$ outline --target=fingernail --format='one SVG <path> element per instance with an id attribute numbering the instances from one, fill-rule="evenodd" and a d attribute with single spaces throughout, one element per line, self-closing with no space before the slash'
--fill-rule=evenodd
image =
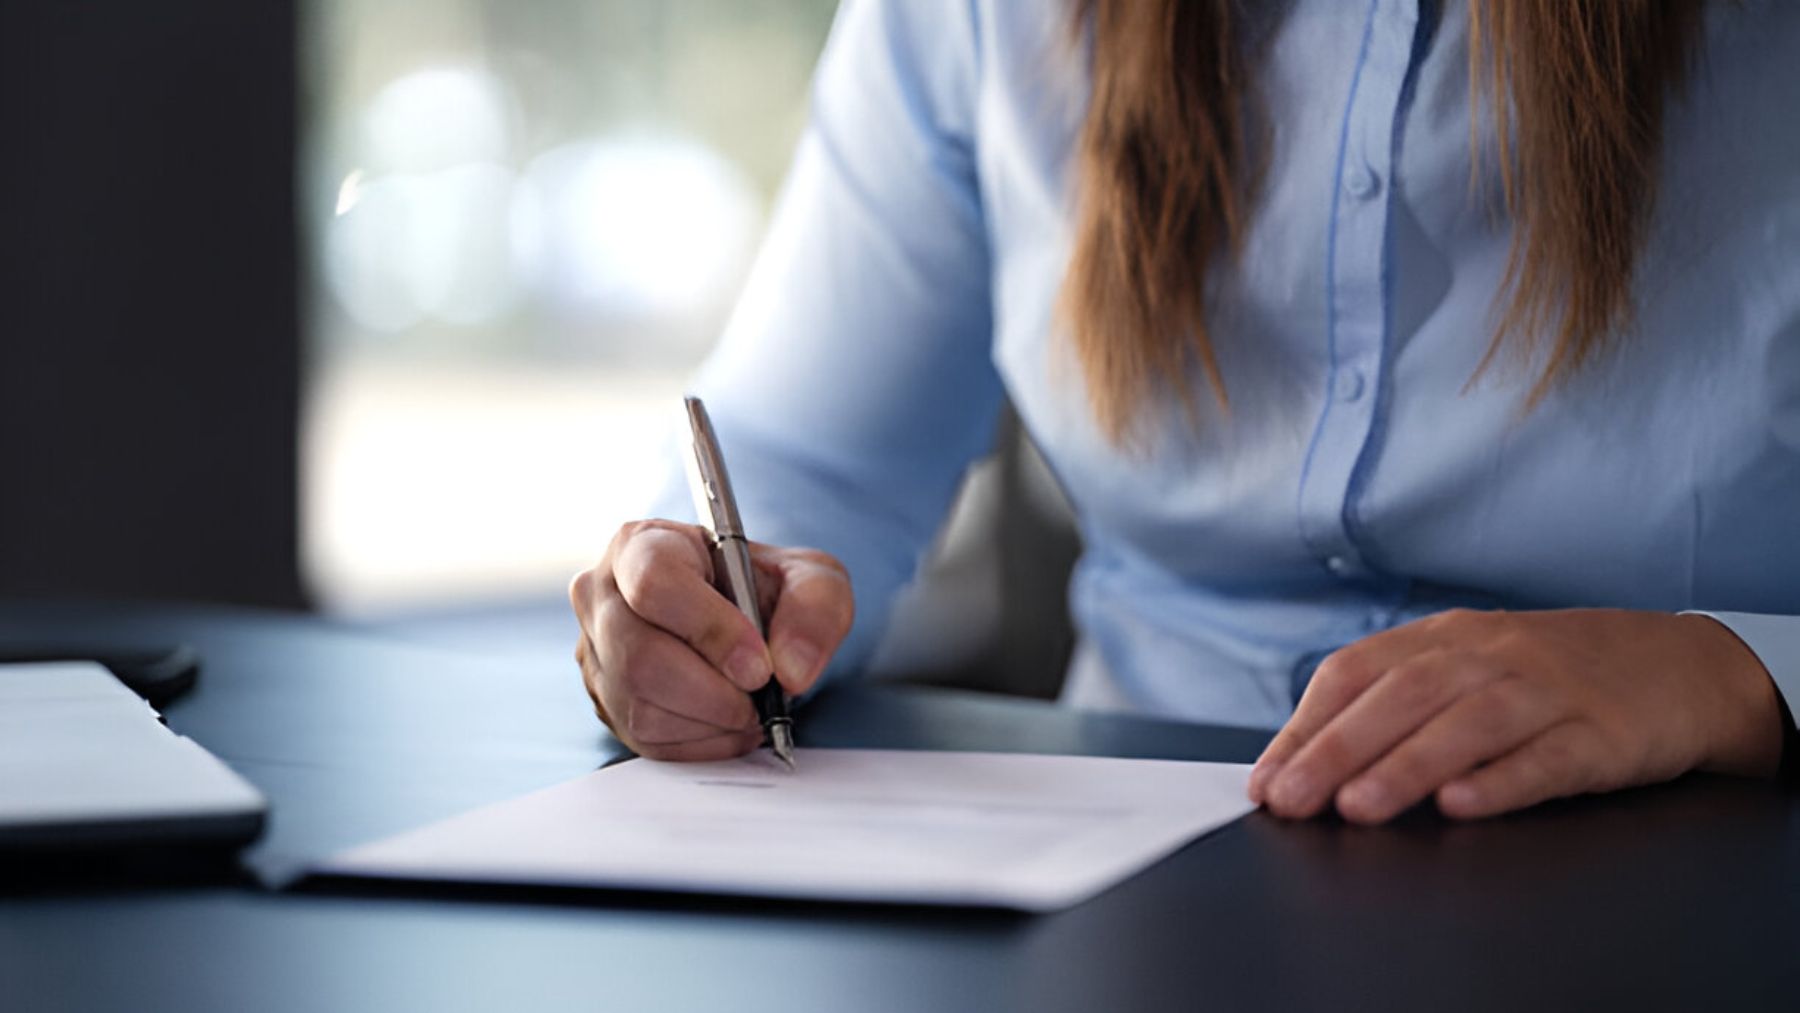
<path id="1" fill-rule="evenodd" d="M 754 690 L 766 683 L 770 674 L 769 662 L 763 651 L 749 645 L 743 645 L 733 651 L 729 656 L 726 663 L 726 673 L 733 683 L 746 690 Z"/>
<path id="2" fill-rule="evenodd" d="M 820 655 L 818 648 L 803 640 L 794 640 L 783 643 L 777 652 L 776 661 L 777 669 L 786 678 L 782 680 L 790 685 L 800 684 L 810 677 Z"/>

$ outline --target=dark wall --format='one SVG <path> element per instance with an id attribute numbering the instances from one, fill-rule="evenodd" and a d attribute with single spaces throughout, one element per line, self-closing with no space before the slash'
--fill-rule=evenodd
<path id="1" fill-rule="evenodd" d="M 0 595 L 94 594 L 298 604 L 296 458 L 299 361 L 295 187 L 295 13 L 292 0 L 0 0 Z"/>

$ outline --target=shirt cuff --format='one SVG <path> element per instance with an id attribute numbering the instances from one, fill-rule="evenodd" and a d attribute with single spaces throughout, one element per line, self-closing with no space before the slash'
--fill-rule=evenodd
<path id="1" fill-rule="evenodd" d="M 1692 610 L 1684 613 L 1707 616 L 1727 627 L 1756 655 L 1770 675 L 1789 715 L 1800 711 L 1795 705 L 1800 702 L 1800 616 Z M 1790 733 L 1796 730 L 1790 717 Z"/>

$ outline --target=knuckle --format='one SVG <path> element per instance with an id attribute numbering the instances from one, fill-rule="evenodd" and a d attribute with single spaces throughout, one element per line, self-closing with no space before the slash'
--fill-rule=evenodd
<path id="1" fill-rule="evenodd" d="M 658 711 L 640 707 L 632 707 L 626 716 L 626 733 L 634 740 L 640 743 L 648 743 L 663 737 L 659 734 L 663 729 L 664 723 Z"/>
<path id="2" fill-rule="evenodd" d="M 1524 660 L 1534 659 L 1541 644 L 1540 639 L 1531 628 L 1512 619 L 1496 619 L 1484 628 L 1483 642 L 1487 656 L 1497 659 L 1511 659 L 1514 663 Z"/>
<path id="3" fill-rule="evenodd" d="M 1536 708 L 1536 694 L 1526 680 L 1513 676 L 1502 676 L 1489 684 L 1484 693 L 1482 702 L 1486 720 L 1495 726 L 1515 726 L 1527 720 Z"/>
<path id="4" fill-rule="evenodd" d="M 1314 737 L 1308 748 L 1311 757 L 1310 764 L 1314 769 L 1334 772 L 1345 771 L 1351 764 L 1353 750 L 1341 731 L 1333 728 L 1324 730 Z"/>
<path id="5" fill-rule="evenodd" d="M 1276 734 L 1265 748 L 1263 755 L 1263 760 L 1276 761 L 1283 761 L 1292 756 L 1307 739 L 1290 724 Z"/>
<path id="6" fill-rule="evenodd" d="M 642 534 L 657 527 L 657 521 L 646 519 L 637 519 L 622 523 L 614 539 L 615 543 L 622 543 L 630 541 Z"/>
<path id="7" fill-rule="evenodd" d="M 843 579 L 848 580 L 848 571 L 844 564 L 836 557 L 824 551 L 815 549 L 802 549 L 798 551 L 801 558 L 830 572 Z"/>
<path id="8" fill-rule="evenodd" d="M 1416 749 L 1397 749 L 1382 760 L 1379 766 L 1381 777 L 1395 788 L 1396 793 L 1410 796 L 1420 794 L 1438 785 L 1434 782 L 1443 780 L 1433 760 Z"/>
<path id="9" fill-rule="evenodd" d="M 617 586 L 610 567 L 602 565 L 581 571 L 571 578 L 568 589 L 568 594 L 571 607 L 578 620 L 585 626 L 602 603 L 616 596 Z"/>
<path id="10" fill-rule="evenodd" d="M 605 683 L 604 674 L 594 667 L 584 665 L 582 669 L 583 685 L 597 715 L 610 728 L 613 724 L 605 702 Z"/>
<path id="11" fill-rule="evenodd" d="M 714 606 L 687 613 L 683 628 L 670 631 L 715 667 L 722 667 L 732 652 L 742 644 L 756 640 L 756 628 L 744 615 L 721 598 Z"/>
<path id="12" fill-rule="evenodd" d="M 602 568 L 608 568 L 620 556 L 635 537 L 643 531 L 645 522 L 633 520 L 623 523 L 618 527 L 609 541 L 603 557 Z"/>
<path id="13" fill-rule="evenodd" d="M 1541 749 L 1536 751 L 1536 766 L 1541 777 L 1555 772 L 1576 773 L 1587 766 L 1588 751 L 1579 745 L 1587 736 L 1580 734 L 1559 735 L 1545 738 Z"/>
<path id="14" fill-rule="evenodd" d="M 633 560 L 652 559 L 664 556 L 674 547 L 698 547 L 699 527 L 658 519 L 648 519 L 628 522 L 621 526 L 607 552 L 616 561 L 623 556 Z"/>
<path id="15" fill-rule="evenodd" d="M 1524 794 L 1559 780 L 1575 785 L 1582 780 L 1579 771 L 1570 764 L 1572 758 L 1564 742 L 1553 739 L 1541 744 L 1539 748 L 1522 751 L 1514 770 L 1513 783 L 1506 786 L 1510 794 Z"/>
<path id="16" fill-rule="evenodd" d="M 742 627 L 735 623 L 723 620 L 711 621 L 689 641 L 693 647 L 709 664 L 723 671 L 740 643 L 744 638 L 743 634 L 750 627 L 746 620 Z"/>
<path id="17" fill-rule="evenodd" d="M 617 730 L 622 736 L 633 742 L 640 741 L 640 731 L 643 721 L 639 708 L 634 706 L 626 708 Z"/>
<path id="18" fill-rule="evenodd" d="M 1394 691 L 1402 705 L 1422 705 L 1437 694 L 1445 679 L 1444 669 L 1440 659 L 1432 658 L 1421 658 L 1408 661 L 1390 670 L 1384 678 L 1394 683 Z"/>
<path id="19" fill-rule="evenodd" d="M 593 628 L 598 640 L 596 648 L 610 647 L 616 651 L 629 650 L 641 636 L 646 624 L 621 596 L 611 596 L 600 601 L 594 609 Z"/>
<path id="20" fill-rule="evenodd" d="M 1357 649 L 1357 645 L 1351 645 L 1330 653 L 1317 667 L 1310 683 L 1325 688 L 1335 688 L 1363 681 L 1368 666 L 1363 657 L 1363 652 Z"/>
<path id="21" fill-rule="evenodd" d="M 1490 614 L 1468 607 L 1455 607 L 1439 613 L 1440 624 L 1454 628 L 1461 628 L 1469 626 L 1481 621 Z"/>
<path id="22" fill-rule="evenodd" d="M 680 759 L 679 750 L 676 746 L 669 744 L 639 742 L 627 741 L 627 745 L 640 756 L 647 759 L 659 761 L 671 761 Z"/>
<path id="23" fill-rule="evenodd" d="M 1441 769 L 1441 761 L 1417 749 L 1398 750 L 1390 757 L 1393 778 L 1409 791 L 1422 792 L 1427 789 L 1436 787 L 1436 782 L 1444 779 L 1444 773 Z"/>
<path id="24" fill-rule="evenodd" d="M 675 572 L 666 567 L 651 564 L 634 569 L 628 582 L 621 585 L 621 595 L 633 611 L 641 616 L 662 607 L 680 593 L 680 583 Z"/>
<path id="25" fill-rule="evenodd" d="M 630 701 L 615 698 L 609 701 L 596 693 L 593 698 L 596 712 L 613 736 L 635 750 L 636 746 L 630 733 L 628 722 L 633 707 Z"/>
<path id="26" fill-rule="evenodd" d="M 1492 622 L 1495 614 L 1467 607 L 1454 607 L 1437 612 L 1420 620 L 1418 625 L 1434 637 L 1450 643 L 1466 643 L 1485 624 Z"/>
<path id="27" fill-rule="evenodd" d="M 1544 736 L 1535 743 L 1535 748 L 1521 751 L 1521 787 L 1533 789 L 1533 794 L 1541 795 L 1547 793 L 1565 795 L 1597 790 L 1608 786 L 1605 769 L 1597 748 L 1598 740 L 1591 734 L 1592 729 L 1577 725 L 1566 725 L 1557 733 Z"/>
<path id="28" fill-rule="evenodd" d="M 1343 648 L 1330 654 L 1317 665 L 1309 685 L 1317 687 L 1329 687 L 1345 680 L 1347 672 L 1353 664 Z"/>
<path id="29" fill-rule="evenodd" d="M 1635 738 L 1630 732 L 1610 727 L 1606 724 L 1592 721 L 1581 721 L 1570 725 L 1568 734 L 1559 736 L 1554 744 L 1557 762 L 1579 775 L 1581 790 L 1593 790 L 1624 779 L 1614 772 L 1620 769 L 1642 769 L 1645 763 L 1640 750 L 1634 751 L 1631 744 Z"/>
<path id="30" fill-rule="evenodd" d="M 1398 669 L 1386 676 L 1392 684 L 1384 682 L 1382 698 L 1383 712 L 1397 720 L 1426 721 L 1444 705 L 1443 681 L 1431 673 L 1420 673 L 1416 670 Z"/>
<path id="31" fill-rule="evenodd" d="M 643 696 L 658 682 L 658 672 L 653 650 L 645 649 L 627 653 L 622 659 L 618 670 L 612 680 L 628 697 L 639 698 Z"/>

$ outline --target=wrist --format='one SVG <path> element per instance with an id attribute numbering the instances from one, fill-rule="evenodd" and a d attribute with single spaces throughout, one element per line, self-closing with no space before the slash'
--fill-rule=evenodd
<path id="1" fill-rule="evenodd" d="M 1700 677 L 1718 690 L 1716 719 L 1710 723 L 1713 731 L 1699 769 L 1713 772 L 1762 777 L 1774 776 L 1781 765 L 1787 717 L 1773 679 L 1756 654 L 1728 627 L 1707 615 L 1686 614 L 1675 617 L 1689 624 L 1702 646 L 1699 661 Z"/>

